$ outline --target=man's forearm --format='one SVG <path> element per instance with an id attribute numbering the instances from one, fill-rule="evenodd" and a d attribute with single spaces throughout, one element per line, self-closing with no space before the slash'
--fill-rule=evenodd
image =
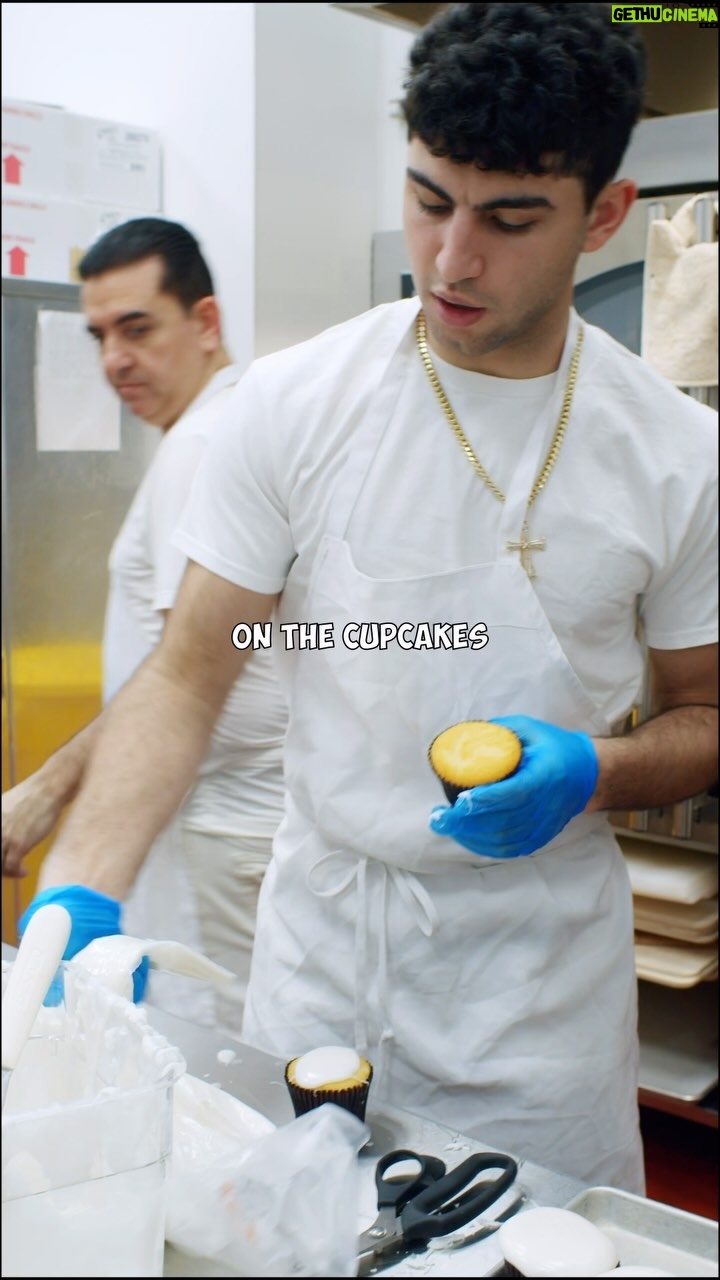
<path id="1" fill-rule="evenodd" d="M 121 900 L 128 894 L 153 840 L 175 813 L 193 780 L 214 723 L 216 710 L 173 682 L 168 673 L 151 662 L 142 667 L 130 683 L 118 693 L 104 713 L 102 728 L 86 769 L 82 787 L 57 841 L 42 865 L 39 888 L 77 882 Z"/>
<path id="2" fill-rule="evenodd" d="M 38 771 L 38 779 L 47 793 L 61 809 L 75 798 L 81 784 L 87 764 L 99 734 L 103 718 L 102 714 L 92 721 L 53 754 Z"/>
<path id="3" fill-rule="evenodd" d="M 595 792 L 587 806 L 588 811 L 645 809 L 675 802 L 698 794 L 716 781 L 718 770 L 718 711 L 712 706 L 695 705 L 673 708 L 644 723 L 623 737 L 594 740 L 599 762 L 599 776 Z"/>
<path id="4" fill-rule="evenodd" d="M 26 855 L 50 834 L 60 817 L 63 809 L 75 796 L 80 785 L 97 734 L 100 721 L 98 717 L 60 748 L 34 773 L 2 794 L 2 873 L 8 877 L 21 877 L 28 873 L 23 865 Z"/>

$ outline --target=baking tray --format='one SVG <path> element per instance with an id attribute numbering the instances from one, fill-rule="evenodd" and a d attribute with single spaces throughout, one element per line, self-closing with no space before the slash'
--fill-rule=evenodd
<path id="1" fill-rule="evenodd" d="M 654 1267 L 676 1277 L 718 1277 L 718 1223 L 658 1202 L 607 1187 L 594 1187 L 582 1191 L 567 1203 L 566 1208 L 590 1221 L 613 1240 L 617 1248 L 621 1265 Z M 519 1275 L 515 1269 L 506 1264 L 490 1274 L 498 1277 Z"/>
<path id="2" fill-rule="evenodd" d="M 676 1276 L 706 1277 L 718 1275 L 718 1223 L 659 1202 L 606 1187 L 595 1187 L 582 1192 L 571 1200 L 566 1207 L 593 1223 L 613 1239 L 618 1250 L 621 1264 L 654 1266 Z"/>

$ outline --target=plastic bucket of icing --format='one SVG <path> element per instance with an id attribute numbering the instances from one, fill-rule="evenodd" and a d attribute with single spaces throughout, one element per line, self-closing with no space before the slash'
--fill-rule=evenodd
<path id="1" fill-rule="evenodd" d="M 62 997 L 58 1005 L 42 1008 L 11 1079 L 2 1119 L 2 1274 L 6 1276 L 127 1276 L 150 1277 L 163 1275 L 166 1168 L 171 1148 L 174 1083 L 186 1068 L 181 1053 L 150 1026 L 144 1012 L 76 965 L 61 966 Z"/>

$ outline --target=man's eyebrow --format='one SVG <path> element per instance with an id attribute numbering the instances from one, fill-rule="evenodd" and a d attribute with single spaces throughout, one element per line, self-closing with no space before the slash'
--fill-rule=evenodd
<path id="1" fill-rule="evenodd" d="M 499 209 L 516 209 L 555 208 L 554 204 L 546 197 L 537 195 L 509 195 L 499 197 L 479 204 L 473 207 L 478 211 L 489 212 Z M 421 172 L 408 167 L 407 174 L 410 179 L 434 193 L 438 198 L 451 205 L 456 203 L 451 195 Z"/>
<path id="2" fill-rule="evenodd" d="M 150 313 L 141 310 L 137 310 L 121 314 L 121 315 L 113 320 L 111 327 L 121 326 L 126 323 L 148 318 Z M 86 330 L 93 335 L 100 332 L 99 327 L 88 324 Z"/>
<path id="3" fill-rule="evenodd" d="M 555 205 L 545 196 L 521 195 L 497 198 L 480 204 L 476 208 L 483 211 L 492 211 L 503 208 L 516 209 L 528 209 L 545 208 L 554 209 Z"/>
<path id="4" fill-rule="evenodd" d="M 450 204 L 454 203 L 452 197 L 443 189 L 419 171 L 412 168 L 408 167 L 407 172 L 408 177 L 418 184 L 433 192 L 437 197 Z"/>

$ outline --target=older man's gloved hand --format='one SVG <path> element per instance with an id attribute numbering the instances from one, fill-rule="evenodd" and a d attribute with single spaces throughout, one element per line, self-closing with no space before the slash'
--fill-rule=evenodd
<path id="1" fill-rule="evenodd" d="M 21 937 L 31 917 L 40 907 L 49 903 L 58 903 L 66 908 L 70 915 L 72 922 L 70 937 L 62 959 L 70 959 L 95 939 L 121 933 L 121 905 L 117 900 L 81 885 L 68 885 L 46 889 L 35 896 L 18 922 L 18 931 Z M 146 987 L 149 962 L 145 956 L 133 975 L 133 997 L 135 1002 L 141 1000 Z"/>
<path id="2" fill-rule="evenodd" d="M 584 810 L 595 789 L 598 776 L 598 759 L 592 740 L 583 732 L 566 730 L 551 724 L 523 716 L 509 716 L 491 721 L 513 731 L 521 741 L 523 749 L 521 761 L 515 773 L 499 782 L 478 786 L 462 793 L 452 807 L 437 806 L 431 813 L 430 828 L 439 834 L 449 836 L 473 853 L 503 859 L 530 855 L 551 841 L 573 818 Z"/>

